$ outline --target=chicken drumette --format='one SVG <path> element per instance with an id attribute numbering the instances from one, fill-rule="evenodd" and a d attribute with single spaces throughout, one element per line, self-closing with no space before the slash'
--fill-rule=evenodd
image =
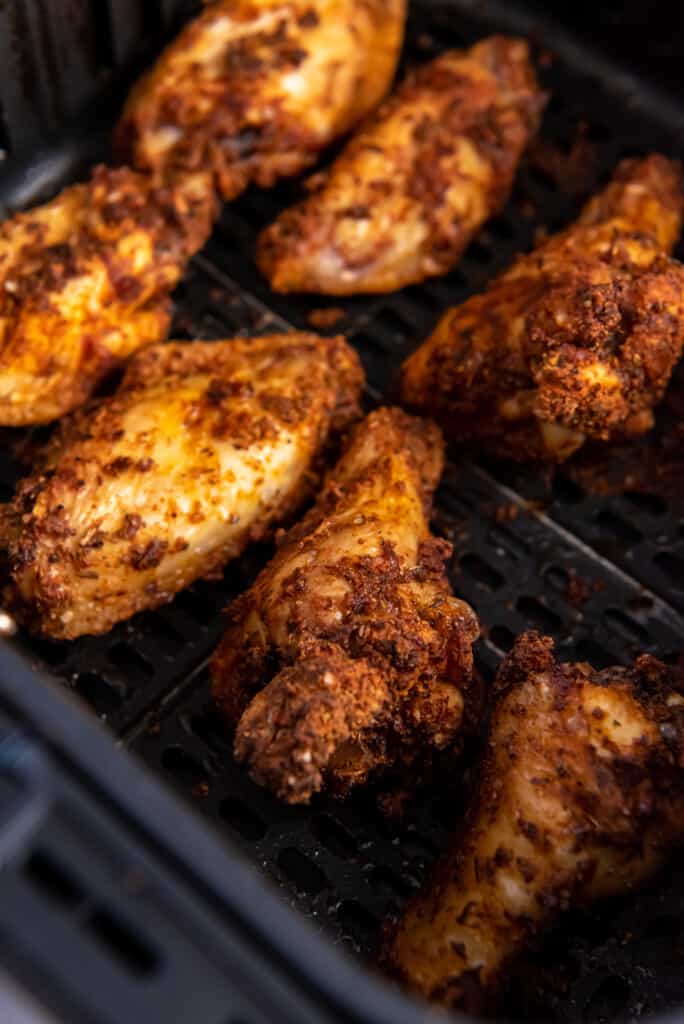
<path id="1" fill-rule="evenodd" d="M 138 611 L 158 606 L 198 578 L 216 571 L 292 512 L 311 490 L 317 461 L 332 432 L 345 427 L 355 415 L 363 377 L 356 355 L 342 340 L 297 333 L 256 339 L 153 346 L 134 357 L 116 394 L 66 420 L 45 451 L 41 468 L 18 486 L 16 497 L 2 512 L 0 540 L 5 548 L 11 576 L 6 607 L 31 629 L 61 640 L 103 631 Z"/>
<path id="2" fill-rule="evenodd" d="M 653 423 L 652 409 L 662 396 L 684 345 L 684 266 L 668 257 L 679 233 L 684 199 L 679 165 L 657 154 L 647 158 L 622 162 L 606 189 L 589 202 L 576 223 L 518 260 L 485 291 L 446 313 L 431 337 L 403 365 L 401 387 L 402 401 L 413 410 L 429 410 L 456 443 L 473 439 L 489 451 L 522 460 L 540 458 L 562 462 L 588 439 L 610 440 L 644 433 Z"/>
<path id="3" fill-rule="evenodd" d="M 229 627 L 212 663 L 213 693 L 229 724 L 236 725 L 235 755 L 248 765 L 253 778 L 290 803 L 305 802 L 326 783 L 340 794 L 366 778 L 373 768 L 429 758 L 430 753 L 454 744 L 467 710 L 472 664 L 471 646 L 479 631 L 471 608 L 453 596 L 443 567 L 451 545 L 430 535 L 428 519 L 433 491 L 442 472 L 443 446 L 438 428 L 395 409 L 375 411 L 355 429 L 347 450 L 329 476 L 316 505 L 286 537 L 278 553 L 253 586 L 229 608 Z"/>
<path id="4" fill-rule="evenodd" d="M 649 656 L 639 657 L 632 669 L 614 668 L 596 672 L 588 664 L 561 665 L 554 661 L 552 640 L 532 633 L 521 636 L 500 670 L 498 684 L 502 692 L 493 717 L 479 785 L 458 843 L 438 866 L 431 881 L 413 901 L 388 944 L 387 963 L 413 990 L 447 1005 L 475 1011 L 493 1007 L 506 971 L 517 954 L 564 911 L 622 892 L 642 883 L 661 865 L 669 849 L 684 837 L 684 699 L 681 675 Z"/>
<path id="5" fill-rule="evenodd" d="M 268 187 L 282 176 L 295 174 L 313 163 L 320 151 L 376 106 L 391 84 L 403 37 L 406 0 L 217 0 L 184 29 L 132 91 L 116 134 L 119 152 L 137 167 L 156 172 L 171 167 L 212 169 L 217 187 L 224 198 L 230 201 L 252 182 Z"/>
<path id="6" fill-rule="evenodd" d="M 17 215 L 0 226 L 0 426 L 19 426 L 49 422 L 84 402 L 105 375 L 137 349 L 166 337 L 170 317 L 170 295 L 192 254 L 202 246 L 211 229 L 214 201 L 207 175 L 196 174 L 156 187 L 145 177 L 127 169 L 97 168 L 88 183 L 72 186 L 45 205 Z"/>
<path id="7" fill-rule="evenodd" d="M 331 168 L 310 181 L 311 197 L 284 213 L 262 234 L 258 247 L 258 264 L 276 291 L 306 291 L 340 295 L 390 291 L 450 270 L 481 225 L 505 204 L 522 151 L 536 131 L 544 101 L 531 66 L 526 41 L 494 36 L 465 51 L 449 51 L 413 73 L 352 140 Z"/>

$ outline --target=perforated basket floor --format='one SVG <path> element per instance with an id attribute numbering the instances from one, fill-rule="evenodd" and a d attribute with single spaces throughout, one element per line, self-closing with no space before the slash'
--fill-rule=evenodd
<path id="1" fill-rule="evenodd" d="M 344 805 L 319 798 L 310 809 L 288 810 L 252 784 L 231 759 L 231 741 L 209 704 L 206 662 L 221 631 L 221 608 L 253 578 L 270 552 L 264 547 L 228 567 L 221 583 L 198 583 L 166 608 L 118 626 L 108 636 L 59 645 L 19 636 L 17 642 L 88 702 L 122 740 L 177 789 L 282 890 L 284 898 L 319 925 L 330 938 L 368 959 L 377 940 L 381 921 L 398 911 L 444 843 L 463 803 L 460 789 L 438 778 L 400 825 L 379 815 L 374 791 L 364 791 Z M 451 573 L 455 591 L 474 605 L 485 628 L 477 653 L 480 670 L 487 680 L 518 632 L 532 626 L 556 636 L 561 657 L 588 659 L 598 666 L 628 661 L 635 652 L 649 651 L 669 661 L 677 659 L 684 640 L 684 492 L 681 486 L 680 411 L 684 411 L 684 374 L 678 374 L 651 437 L 624 449 L 586 454 L 556 473 L 483 461 L 454 461 L 446 472 L 435 511 L 435 529 L 455 542 Z M 369 403 L 389 392 L 399 361 L 423 339 L 444 308 L 465 298 L 532 242 L 539 228 L 554 230 L 571 219 L 584 195 L 602 181 L 621 157 L 658 149 L 677 156 L 679 124 L 632 92 L 629 81 L 602 67 L 581 50 L 571 49 L 569 62 L 556 55 L 556 36 L 540 29 L 536 37 L 541 76 L 553 94 L 542 132 L 548 146 L 526 161 L 506 211 L 485 229 L 452 275 L 395 295 L 344 301 L 275 298 L 257 274 L 251 257 L 256 232 L 297 194 L 296 184 L 265 193 L 256 190 L 225 210 L 212 240 L 177 292 L 176 337 L 216 337 L 292 326 L 311 327 L 311 310 L 340 309 L 334 331 L 344 331 L 362 355 L 369 379 Z M 684 1006 L 684 886 L 673 869 L 646 892 L 565 924 L 517 975 L 511 990 L 507 1014 L 566 1020 L 605 1021 Z M 519 30 L 522 17 L 508 7 L 469 4 L 420 3 L 412 11 L 406 55 L 408 64 L 497 30 Z M 0 497 L 8 497 L 19 468 L 6 460 L 0 468 Z M 564 176 L 554 181 L 554 167 L 561 161 Z"/>

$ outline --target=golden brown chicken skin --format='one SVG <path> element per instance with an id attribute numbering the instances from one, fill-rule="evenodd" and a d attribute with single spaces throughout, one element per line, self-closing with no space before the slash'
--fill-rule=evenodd
<path id="1" fill-rule="evenodd" d="M 203 245 L 211 229 L 214 204 L 205 174 L 193 176 L 163 187 L 153 187 L 147 178 L 129 170 L 98 167 L 88 183 L 69 187 L 47 204 L 16 216 L 0 225 L 0 426 L 18 426 L 50 422 L 84 402 L 106 374 L 136 350 L 166 337 L 170 318 L 170 295 L 191 256 Z"/>
<path id="2" fill-rule="evenodd" d="M 282 176 L 296 174 L 313 163 L 320 151 L 375 107 L 391 85 L 403 37 L 406 0 L 216 0 L 181 32 L 146 76 L 135 87 L 125 107 L 116 137 L 119 153 L 137 167 L 155 172 L 173 167 L 212 169 L 218 189 L 226 201 L 232 199 L 251 183 L 269 187 Z"/>
<path id="3" fill-rule="evenodd" d="M 312 489 L 317 462 L 331 435 L 355 417 L 363 377 L 357 357 L 343 339 L 295 334 L 217 342 L 174 343 L 151 347 L 132 359 L 117 394 L 67 420 L 44 454 L 42 469 L 19 484 L 14 501 L 3 510 L 0 533 L 11 575 L 5 606 L 32 630 L 60 640 L 103 631 L 136 612 L 161 605 L 198 578 L 215 572 L 293 511 Z"/>
<path id="4" fill-rule="evenodd" d="M 465 51 L 449 51 L 413 73 L 350 142 L 331 168 L 312 179 L 308 199 L 283 213 L 260 237 L 257 257 L 260 268 L 276 291 L 318 292 L 335 295 L 391 291 L 450 270 L 482 224 L 505 204 L 522 151 L 535 133 L 544 102 L 530 60 L 527 42 L 516 38 L 492 37 Z"/>
<path id="5" fill-rule="evenodd" d="M 659 155 L 620 164 L 610 184 L 587 205 L 576 223 L 518 260 L 483 293 L 448 311 L 430 338 L 403 364 L 400 397 L 409 408 L 430 411 L 456 443 L 474 439 L 485 450 L 520 460 L 541 459 L 561 462 L 591 439 L 607 441 L 641 434 L 653 425 L 653 409 L 662 396 L 684 346 L 684 267 L 668 256 L 680 232 L 684 196 L 680 165 Z"/>
<path id="6" fill-rule="evenodd" d="M 681 676 L 648 655 L 638 658 L 632 669 L 614 668 L 598 672 L 586 664 L 557 664 L 551 639 L 532 633 L 521 636 L 500 670 L 498 684 L 502 692 L 493 715 L 480 781 L 460 837 L 408 909 L 388 944 L 387 965 L 418 993 L 447 1005 L 474 1011 L 493 1008 L 507 971 L 523 948 L 563 912 L 630 889 L 646 880 L 662 863 L 669 849 L 684 837 L 684 700 Z"/>
<path id="7" fill-rule="evenodd" d="M 345 452 L 331 473 L 315 506 L 287 536 L 272 562 L 263 571 L 252 588 L 228 609 L 229 626 L 212 662 L 213 694 L 228 723 L 236 725 L 235 756 L 248 765 L 253 778 L 289 803 L 305 803 L 325 785 L 341 796 L 377 768 L 429 759 L 430 753 L 453 745 L 463 725 L 472 672 L 472 644 L 479 632 L 472 609 L 452 596 L 444 567 L 451 545 L 432 536 L 428 524 L 432 495 L 443 468 L 442 438 L 436 426 L 386 407 L 373 413 L 356 428 Z"/>

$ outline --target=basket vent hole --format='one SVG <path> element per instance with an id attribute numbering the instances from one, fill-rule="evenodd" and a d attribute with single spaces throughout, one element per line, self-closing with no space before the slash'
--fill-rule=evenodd
<path id="1" fill-rule="evenodd" d="M 337 918 L 344 937 L 350 939 L 359 947 L 368 947 L 374 940 L 378 931 L 378 920 L 356 900 L 345 900 L 340 905 L 337 912 Z"/>
<path id="2" fill-rule="evenodd" d="M 584 496 L 583 490 L 573 481 L 567 477 L 557 474 L 554 478 L 552 484 L 552 491 L 554 500 L 562 504 L 576 504 L 581 501 Z"/>
<path id="3" fill-rule="evenodd" d="M 91 672 L 79 673 L 75 680 L 74 689 L 98 714 L 103 715 L 111 714 L 120 707 L 124 698 L 124 694 L 120 692 L 101 677 Z"/>
<path id="4" fill-rule="evenodd" d="M 293 847 L 289 847 L 280 851 L 278 858 L 278 865 L 285 875 L 294 885 L 298 892 L 315 895 L 322 891 L 328 884 L 326 877 L 322 871 L 306 856 L 300 851 Z"/>
<path id="5" fill-rule="evenodd" d="M 502 586 L 505 581 L 501 573 L 488 564 L 485 560 L 475 553 L 470 553 L 463 556 L 460 561 L 461 569 L 468 575 L 482 585 L 491 590 L 497 589 Z"/>
<path id="6" fill-rule="evenodd" d="M 231 735 L 226 724 L 214 708 L 207 708 L 204 713 L 193 715 L 189 722 L 189 727 L 193 734 L 205 743 L 208 747 L 231 748 Z"/>
<path id="7" fill-rule="evenodd" d="M 178 746 L 173 746 L 165 749 L 161 759 L 163 767 L 173 775 L 179 783 L 192 787 L 206 783 L 207 777 L 205 770 L 199 762 L 182 748 Z"/>
<path id="8" fill-rule="evenodd" d="M 37 850 L 32 853 L 23 866 L 24 873 L 28 881 L 48 899 L 52 902 L 70 910 L 76 908 L 84 898 L 83 889 L 70 873 L 49 854 L 43 851 Z"/>
<path id="9" fill-rule="evenodd" d="M 136 650 L 126 643 L 120 642 L 108 650 L 108 660 L 120 671 L 125 675 L 142 676 L 151 677 L 154 673 L 154 667 Z"/>
<path id="10" fill-rule="evenodd" d="M 385 902 L 398 900 L 403 903 L 411 891 L 411 886 L 393 871 L 385 866 L 375 866 L 369 876 L 369 881 L 374 891 L 378 892 L 380 896 Z"/>
<path id="11" fill-rule="evenodd" d="M 91 934 L 109 954 L 131 973 L 140 976 L 150 975 L 157 969 L 159 961 L 156 951 L 119 918 L 113 916 L 108 910 L 96 909 L 85 922 L 85 926 Z"/>
<path id="12" fill-rule="evenodd" d="M 627 642 L 643 646 L 647 645 L 649 640 L 647 631 L 638 623 L 619 609 L 609 608 L 604 613 L 604 620 L 611 630 Z"/>
<path id="13" fill-rule="evenodd" d="M 654 555 L 654 562 L 659 569 L 665 574 L 671 584 L 678 589 L 681 589 L 684 584 L 684 560 L 670 551 L 664 551 Z"/>
<path id="14" fill-rule="evenodd" d="M 642 534 L 632 525 L 628 523 L 621 517 L 611 510 L 603 508 L 598 514 L 596 518 L 597 524 L 603 529 L 610 531 L 621 541 L 630 547 L 634 546 L 642 540 Z"/>
<path id="15" fill-rule="evenodd" d="M 521 596 L 516 603 L 516 608 L 529 624 L 543 632 L 555 634 L 561 628 L 561 621 L 559 617 L 538 599 L 528 596 Z"/>
<path id="16" fill-rule="evenodd" d="M 659 516 L 664 515 L 667 511 L 667 503 L 661 496 L 649 493 L 633 492 L 625 492 L 624 498 L 638 511 L 651 516 Z"/>
<path id="17" fill-rule="evenodd" d="M 584 1009 L 583 1020 L 589 1024 L 602 1024 L 620 1015 L 626 1009 L 630 996 L 630 986 L 626 980 L 616 975 L 612 975 L 604 979 L 589 999 Z"/>
<path id="18" fill-rule="evenodd" d="M 509 628 L 503 625 L 495 625 L 489 632 L 489 637 L 492 643 L 500 650 L 507 652 L 511 649 L 515 640 L 515 635 Z"/>
<path id="19" fill-rule="evenodd" d="M 222 818 L 229 826 L 243 838 L 250 841 L 259 841 L 266 835 L 267 826 L 256 812 L 240 799 L 228 798 L 221 802 L 219 810 Z"/>
<path id="20" fill-rule="evenodd" d="M 312 822 L 312 831 L 316 839 L 330 852 L 343 859 L 350 859 L 356 856 L 357 850 L 357 844 L 354 837 L 344 825 L 328 814 L 320 814 Z"/>

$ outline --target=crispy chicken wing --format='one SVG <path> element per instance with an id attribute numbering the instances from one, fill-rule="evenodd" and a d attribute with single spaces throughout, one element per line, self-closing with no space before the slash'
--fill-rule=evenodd
<path id="1" fill-rule="evenodd" d="M 366 778 L 372 769 L 399 761 L 408 763 L 453 743 L 461 728 L 472 669 L 471 646 L 479 631 L 471 608 L 453 597 L 443 568 L 451 546 L 430 534 L 428 519 L 433 491 L 443 470 L 443 444 L 437 427 L 392 408 L 375 411 L 356 428 L 347 450 L 329 476 L 315 507 L 286 537 L 278 553 L 253 586 L 229 608 L 229 627 L 212 663 L 213 694 L 229 723 L 237 725 L 235 755 L 248 765 L 254 778 L 289 803 L 304 803 L 327 783 L 340 794 Z"/>
<path id="2" fill-rule="evenodd" d="M 427 997 L 472 1011 L 493 1006 L 505 972 L 517 954 L 562 912 L 629 889 L 644 881 L 661 865 L 669 848 L 684 837 L 684 700 L 681 676 L 648 655 L 638 658 L 633 669 L 614 668 L 596 672 L 588 664 L 560 665 L 553 658 L 553 641 L 530 632 L 519 639 L 500 670 L 498 682 L 503 691 L 494 713 L 479 787 L 458 843 L 438 866 L 430 883 L 413 901 L 389 943 L 387 962 L 413 989 Z"/>
<path id="3" fill-rule="evenodd" d="M 189 169 L 212 168 L 217 187 L 227 201 L 235 197 L 251 182 L 270 187 L 279 177 L 296 174 L 314 162 L 319 152 L 377 105 L 392 81 L 403 37 L 406 0 L 217 0 L 183 30 L 145 77 L 135 87 L 127 103 L 117 133 L 118 150 L 137 167 L 157 171 L 171 166 Z"/>
<path id="4" fill-rule="evenodd" d="M 459 442 L 474 438 L 487 450 L 522 460 L 540 458 L 561 462 L 593 437 L 604 441 L 644 433 L 653 423 L 652 409 L 662 396 L 684 345 L 684 267 L 667 256 L 679 235 L 684 197 L 679 165 L 659 155 L 621 163 L 607 188 L 588 203 L 577 222 L 518 260 L 485 291 L 446 313 L 431 337 L 402 367 L 402 401 L 415 410 L 427 409 L 441 423 L 449 437 Z"/>
<path id="5" fill-rule="evenodd" d="M 158 606 L 200 577 L 216 571 L 294 510 L 311 489 L 314 466 L 332 431 L 344 427 L 355 414 L 363 377 L 356 355 L 343 340 L 296 333 L 255 339 L 152 346 L 132 359 L 117 394 L 67 420 L 46 451 L 41 471 L 21 482 L 13 502 L 4 509 L 0 533 L 11 573 L 7 607 L 31 629 L 61 640 L 103 631 L 138 611 Z"/>
<path id="6" fill-rule="evenodd" d="M 170 318 L 170 294 L 191 255 L 202 246 L 211 229 L 214 203 L 206 175 L 190 176 L 166 187 L 153 187 L 147 178 L 129 170 L 97 167 L 88 183 L 69 187 L 48 204 L 17 215 L 0 226 L 0 425 L 16 426 L 49 422 L 84 402 L 105 375 L 137 349 L 166 337 Z"/>
<path id="7" fill-rule="evenodd" d="M 276 292 L 305 291 L 338 295 L 390 291 L 450 270 L 481 225 L 505 204 L 522 151 L 536 130 L 544 101 L 530 62 L 527 43 L 519 39 L 492 36 L 467 51 L 450 51 L 414 72 L 350 142 L 331 168 L 312 179 L 310 197 L 281 215 L 261 236 L 258 247 L 258 264 Z"/>

